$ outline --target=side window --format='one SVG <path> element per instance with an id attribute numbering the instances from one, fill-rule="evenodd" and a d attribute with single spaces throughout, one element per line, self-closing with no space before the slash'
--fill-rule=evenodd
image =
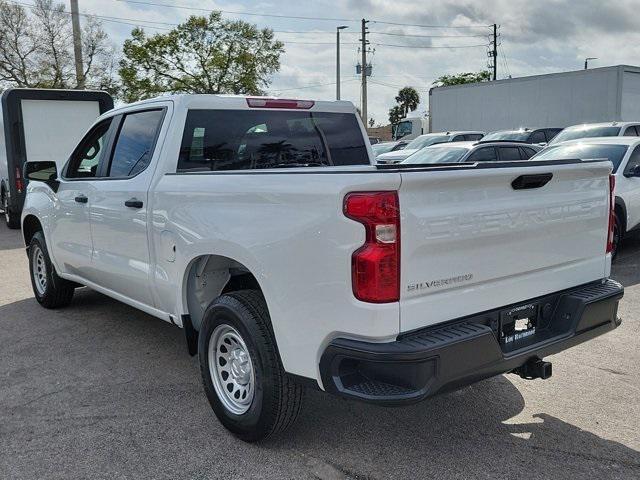
<path id="1" fill-rule="evenodd" d="M 468 134 L 464 136 L 467 141 L 477 141 L 481 139 L 482 139 L 483 135 L 481 134 Z"/>
<path id="2" fill-rule="evenodd" d="M 534 149 L 527 147 L 520 147 L 521 153 L 521 157 L 523 160 L 527 160 L 537 153 Z"/>
<path id="3" fill-rule="evenodd" d="M 466 140 L 466 136 L 464 135 L 456 135 L 452 140 L 453 142 L 457 142 Z"/>
<path id="4" fill-rule="evenodd" d="M 466 162 L 489 161 L 497 161 L 496 151 L 494 147 L 484 147 L 479 149 L 474 152 L 467 158 Z"/>
<path id="5" fill-rule="evenodd" d="M 520 151 L 518 147 L 508 147 L 499 147 L 500 155 L 500 161 L 517 161 L 521 160 Z"/>
<path id="6" fill-rule="evenodd" d="M 109 118 L 95 126 L 82 140 L 72 155 L 65 174 L 66 178 L 91 178 L 96 177 L 98 168 L 100 161 L 105 155 L 105 151 L 109 129 L 113 119 Z"/>
<path id="7" fill-rule="evenodd" d="M 530 143 L 544 143 L 547 141 L 545 137 L 544 132 L 543 130 L 537 130 L 532 133 L 530 137 Z"/>
<path id="8" fill-rule="evenodd" d="M 163 116 L 163 110 L 150 110 L 126 114 L 121 122 L 109 170 L 108 176 L 112 178 L 124 178 L 133 176 L 145 170 L 151 159 L 155 142 Z M 197 149 L 197 136 L 194 140 Z M 200 151 L 203 149 L 200 144 Z"/>
<path id="9" fill-rule="evenodd" d="M 630 126 L 628 127 L 627 127 L 624 133 L 624 136 L 638 136 L 638 134 L 635 126 Z"/>
<path id="10" fill-rule="evenodd" d="M 627 174 L 631 172 L 640 165 L 640 146 L 636 146 L 631 154 L 624 171 L 624 174 Z"/>
<path id="11" fill-rule="evenodd" d="M 549 142 L 557 135 L 558 135 L 562 129 L 552 128 L 550 129 L 546 129 L 545 133 L 546 137 L 546 141 Z"/>

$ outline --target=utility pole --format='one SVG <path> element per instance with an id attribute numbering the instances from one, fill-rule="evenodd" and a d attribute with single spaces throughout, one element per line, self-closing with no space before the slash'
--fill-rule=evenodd
<path id="1" fill-rule="evenodd" d="M 84 89 L 85 87 L 84 69 L 83 65 L 81 35 L 78 4 L 78 0 L 70 0 L 71 13 L 72 17 L 72 23 L 73 39 L 75 62 L 77 89 Z"/>
<path id="2" fill-rule="evenodd" d="M 493 81 L 497 80 L 497 59 L 498 53 L 497 46 L 498 48 L 497 39 L 497 24 L 493 24 L 493 50 L 492 54 L 493 58 Z"/>
<path id="3" fill-rule="evenodd" d="M 369 43 L 366 37 L 367 33 L 368 33 L 366 25 L 369 22 L 363 18 L 361 21 L 361 37 L 362 63 L 361 77 L 362 91 L 362 120 L 366 127 L 368 119 L 367 108 L 367 60 L 367 47 Z"/>
<path id="4" fill-rule="evenodd" d="M 340 90 L 341 86 L 340 81 L 340 31 L 347 28 L 347 26 L 338 26 L 336 29 L 336 100 L 340 100 L 341 95 L 340 94 Z"/>

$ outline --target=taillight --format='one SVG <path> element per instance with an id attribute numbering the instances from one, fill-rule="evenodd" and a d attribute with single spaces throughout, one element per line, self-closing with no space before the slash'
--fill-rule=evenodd
<path id="1" fill-rule="evenodd" d="M 17 192 L 20 193 L 23 191 L 24 187 L 24 183 L 21 174 L 20 168 L 16 166 L 15 173 L 15 183 Z"/>
<path id="2" fill-rule="evenodd" d="M 315 102 L 311 100 L 281 99 L 255 98 L 246 98 L 248 106 L 254 108 L 270 108 L 293 109 L 309 109 L 313 107 Z"/>
<path id="3" fill-rule="evenodd" d="M 354 252 L 352 256 L 352 286 L 355 297 L 361 301 L 375 303 L 385 303 L 398 301 L 400 296 L 400 227 L 399 204 L 397 192 L 393 191 L 381 192 L 359 192 L 349 193 L 344 199 L 344 215 L 364 225 L 366 236 L 364 245 Z"/>
<path id="4" fill-rule="evenodd" d="M 613 250 L 614 233 L 615 225 L 615 176 L 612 174 L 610 174 L 609 179 L 609 216 L 608 233 L 607 240 L 606 253 L 611 253 Z"/>

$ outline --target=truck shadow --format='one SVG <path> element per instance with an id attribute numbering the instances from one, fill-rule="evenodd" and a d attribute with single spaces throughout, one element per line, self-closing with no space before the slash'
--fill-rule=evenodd
<path id="1" fill-rule="evenodd" d="M 315 392 L 309 395 L 304 413 L 287 440 L 280 440 L 280 447 L 290 446 L 307 456 L 322 456 L 326 462 L 353 478 L 379 479 L 386 478 L 547 478 L 586 478 L 588 474 L 598 478 L 637 478 L 640 471 L 640 453 L 620 443 L 605 439 L 543 412 L 524 419 L 524 423 L 511 420 L 524 410 L 525 403 L 521 393 L 505 376 L 487 380 L 459 391 L 436 397 L 411 407 L 389 409 L 340 400 Z"/>
<path id="2" fill-rule="evenodd" d="M 0 215 L 0 250 L 6 250 L 22 248 L 24 246 L 22 237 L 21 230 L 13 230 L 8 228 L 4 220 L 4 215 Z"/>
<path id="3" fill-rule="evenodd" d="M 624 240 L 615 262 L 613 263 L 611 276 L 626 287 L 629 287 L 640 283 L 640 232 L 631 232 Z"/>
<path id="4" fill-rule="evenodd" d="M 287 432 L 257 446 L 238 441 L 222 428 L 210 409 L 201 387 L 197 360 L 187 355 L 181 330 L 88 289 L 80 289 L 70 308 L 46 312 L 31 298 L 0 307 L 0 373 L 1 427 L 8 446 L 4 452 L 9 471 L 21 473 L 51 468 L 47 459 L 59 456 L 74 460 L 64 463 L 68 479 L 104 469 L 130 477 L 167 478 L 205 478 L 207 472 L 237 476 L 238 470 L 229 470 L 224 458 L 242 459 L 243 478 L 451 478 L 556 478 L 560 475 L 569 478 L 639 478 L 640 453 L 620 443 L 602 438 L 542 411 L 532 417 L 516 418 L 525 408 L 525 399 L 507 376 L 501 376 L 405 408 L 384 408 L 338 398 L 311 390 L 297 423 Z M 329 469 L 330 477 L 317 473 Z"/>

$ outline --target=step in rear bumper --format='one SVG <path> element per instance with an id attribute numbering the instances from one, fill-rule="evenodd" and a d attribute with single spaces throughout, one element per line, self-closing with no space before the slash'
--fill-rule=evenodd
<path id="1" fill-rule="evenodd" d="M 464 386 L 486 378 L 514 370 L 533 358 L 542 358 L 559 352 L 614 329 L 620 324 L 617 314 L 618 303 L 624 292 L 623 287 L 615 281 L 608 279 L 521 303 L 535 302 L 552 308 L 552 312 L 533 336 L 506 346 L 500 342 L 497 324 L 500 313 L 514 306 L 508 306 L 399 336 L 396 341 L 388 343 L 376 343 L 340 338 L 333 340 L 321 356 L 320 371 L 325 391 L 365 401 L 389 405 L 414 403 L 432 395 Z"/>

